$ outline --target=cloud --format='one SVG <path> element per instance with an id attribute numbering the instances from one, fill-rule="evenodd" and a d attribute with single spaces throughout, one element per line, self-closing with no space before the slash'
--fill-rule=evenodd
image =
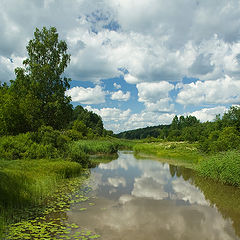
<path id="1" fill-rule="evenodd" d="M 181 180 L 183 179 L 178 178 L 173 181 L 172 182 L 172 186 L 175 193 L 174 193 L 176 198 L 179 199 L 190 202 L 191 204 L 206 205 L 206 206 L 209 205 L 208 201 L 206 201 L 204 194 L 197 188 L 193 185 L 192 185 L 188 182 Z"/>
<path id="2" fill-rule="evenodd" d="M 170 104 L 171 100 L 170 98 L 164 98 L 159 100 L 154 103 L 150 102 L 145 102 L 145 106 L 148 111 L 153 112 L 174 112 L 174 104 Z"/>
<path id="3" fill-rule="evenodd" d="M 130 84 L 135 84 L 139 82 L 139 80 L 135 77 L 130 74 L 126 74 L 124 77 L 125 81 Z"/>
<path id="4" fill-rule="evenodd" d="M 238 104 L 240 101 L 240 81 L 228 76 L 224 76 L 226 77 L 213 81 L 198 81 L 195 83 L 186 84 L 182 85 L 182 88 L 178 94 L 176 102 L 177 102 L 183 105 L 188 105 L 211 104 Z"/>
<path id="5" fill-rule="evenodd" d="M 239 53 L 238 40 L 240 24 L 238 20 L 240 8 L 236 0 L 215 2 L 210 4 L 206 1 L 196 2 L 185 0 L 180 3 L 176 0 L 170 3 L 160 0 L 123 2 L 119 0 L 111 1 L 107 0 L 91 1 L 77 1 L 69 0 L 68 2 L 46 1 L 35 2 L 21 1 L 21 5 L 18 1 L 11 1 L 10 5 L 8 1 L 4 0 L 1 3 L 1 22 L 0 29 L 2 34 L 0 52 L 4 56 L 9 56 L 14 52 L 22 55 L 25 51 L 26 42 L 31 36 L 35 26 L 56 26 L 60 31 L 62 36 L 68 40 L 72 56 L 71 70 L 73 78 L 96 81 L 96 79 L 107 78 L 118 75 L 118 67 L 126 67 L 131 75 L 127 76 L 126 79 L 132 77 L 141 81 L 157 81 L 161 80 L 176 81 L 186 74 L 188 67 L 191 74 L 206 74 L 214 68 L 218 68 L 211 56 L 217 56 L 221 52 L 225 55 L 226 45 L 235 53 Z M 209 48 L 214 40 L 218 48 Z M 83 43 L 84 47 L 79 46 L 79 41 Z M 213 32 L 217 37 L 213 40 Z M 224 58 L 218 58 L 220 62 Z M 18 37 L 21 32 L 21 38 Z M 204 47 L 206 51 L 202 52 Z"/>
<path id="6" fill-rule="evenodd" d="M 129 109 L 124 111 L 116 108 L 109 108 L 95 109 L 90 106 L 88 106 L 85 108 L 96 113 L 102 117 L 103 121 L 107 123 L 107 122 L 112 121 L 120 121 L 125 120 L 129 117 L 131 110 Z"/>
<path id="7" fill-rule="evenodd" d="M 113 84 L 114 88 L 119 89 L 121 88 L 121 85 L 116 83 Z"/>
<path id="8" fill-rule="evenodd" d="M 66 95 L 69 96 L 71 96 L 73 102 L 78 102 L 84 104 L 97 104 L 104 103 L 105 101 L 105 97 L 106 93 L 102 90 L 101 86 L 98 85 L 93 88 L 74 87 L 66 91 Z"/>
<path id="9" fill-rule="evenodd" d="M 174 89 L 174 85 L 169 83 L 165 81 L 160 81 L 162 82 L 154 83 L 140 83 L 136 85 L 136 86 L 138 90 L 138 100 L 139 102 L 143 102 L 147 110 L 147 111 L 154 112 L 173 112 L 174 110 L 174 104 L 171 104 L 171 99 L 169 96 L 169 92 Z"/>
<path id="10" fill-rule="evenodd" d="M 126 121 L 123 126 L 125 131 L 126 130 L 141 128 L 148 126 L 154 126 L 162 124 L 170 124 L 175 114 L 165 113 L 161 114 L 153 112 L 142 111 L 141 113 L 132 114 L 127 121 Z M 120 130 L 119 128 L 118 131 Z"/>
<path id="11" fill-rule="evenodd" d="M 15 79 L 14 69 L 19 66 L 22 66 L 22 63 L 23 59 L 19 57 L 14 56 L 16 55 L 11 55 L 9 58 L 1 56 L 0 57 L 0 81 L 5 82 L 9 82 L 11 80 Z"/>
<path id="12" fill-rule="evenodd" d="M 91 1 L 84 0 L 78 1 L 70 0 L 66 2 L 48 1 L 30 2 L 24 0 L 20 3 L 15 0 L 10 2 L 3 0 L 1 6 L 0 28 L 1 32 L 0 47 L 0 55 L 7 58 L 14 54 L 20 57 L 26 55 L 25 47 L 28 40 L 32 38 L 32 33 L 35 27 L 50 26 L 56 26 L 59 31 L 61 38 L 66 39 L 72 58 L 67 74 L 75 80 L 80 80 L 96 82 L 100 80 L 120 76 L 119 67 L 129 70 L 124 79 L 129 83 L 136 84 L 141 82 L 180 81 L 183 76 L 201 77 L 201 80 L 218 79 L 226 75 L 240 75 L 239 69 L 239 63 L 236 59 L 240 52 L 239 32 L 240 26 L 239 20 L 240 8 L 236 0 L 212 2 L 211 4 L 207 1 L 196 2 L 185 0 L 180 3 L 176 0 L 169 3 L 165 1 L 153 0 L 147 2 L 141 1 L 132 1 L 132 2 L 116 0 L 112 1 L 107 0 Z"/>
<path id="13" fill-rule="evenodd" d="M 125 101 L 128 101 L 130 97 L 130 92 L 127 91 L 125 94 L 120 90 L 116 92 L 113 92 L 111 98 L 113 100 Z"/>
<path id="14" fill-rule="evenodd" d="M 170 91 L 174 89 L 174 85 L 169 83 L 165 81 L 157 83 L 141 83 L 136 85 L 136 86 L 138 90 L 139 101 L 142 102 L 154 102 L 158 100 L 163 98 L 167 98 Z"/>
<path id="15" fill-rule="evenodd" d="M 164 113 L 160 114 L 156 112 L 151 112 L 143 111 L 139 113 L 137 113 L 131 114 L 131 109 L 123 110 L 116 108 L 104 108 L 100 109 L 92 108 L 90 105 L 85 108 L 96 113 L 102 117 L 104 124 L 105 128 L 108 129 L 112 130 L 116 133 L 123 131 L 134 129 L 141 128 L 148 126 L 154 126 L 162 124 L 170 124 L 175 114 L 168 113 Z"/>
<path id="16" fill-rule="evenodd" d="M 156 200 L 160 200 L 165 199 L 168 197 L 168 193 L 164 190 L 164 186 L 162 185 L 160 185 L 156 182 L 155 182 L 153 178 L 135 178 L 134 189 L 133 187 L 132 195 L 136 197 L 143 198 L 151 198 Z"/>
<path id="17" fill-rule="evenodd" d="M 227 108 L 223 106 L 216 106 L 218 107 L 210 108 L 204 108 L 200 110 L 196 111 L 193 112 L 188 115 L 190 115 L 194 116 L 202 122 L 211 121 L 215 119 L 216 115 L 220 114 L 223 115 L 227 110 Z"/>

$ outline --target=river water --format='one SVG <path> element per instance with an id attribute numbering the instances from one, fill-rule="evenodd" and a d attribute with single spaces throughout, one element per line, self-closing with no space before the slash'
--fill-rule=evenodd
<path id="1" fill-rule="evenodd" d="M 108 163 L 102 163 L 91 170 L 90 184 L 92 189 L 89 193 L 91 197 L 91 204 L 89 201 L 73 205 L 67 214 L 68 220 L 97 233 L 105 240 L 181 240 L 226 240 L 239 239 L 240 233 L 240 189 L 215 183 L 201 178 L 195 174 L 192 170 L 175 166 L 149 159 L 136 159 L 132 152 L 119 152 L 119 158 Z"/>

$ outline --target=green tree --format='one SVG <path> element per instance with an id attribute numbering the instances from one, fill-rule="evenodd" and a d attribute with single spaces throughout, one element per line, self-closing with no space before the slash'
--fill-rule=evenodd
<path id="1" fill-rule="evenodd" d="M 224 127 L 228 127 L 235 126 L 239 132 L 240 130 L 240 107 L 238 106 L 233 106 L 228 110 L 229 111 L 225 113 L 222 118 L 222 124 Z"/>
<path id="2" fill-rule="evenodd" d="M 71 79 L 62 76 L 63 73 L 70 61 L 70 56 L 67 52 L 67 45 L 65 41 L 59 41 L 57 31 L 55 27 L 51 27 L 48 29 L 44 26 L 42 30 L 37 29 L 34 33 L 34 39 L 30 40 L 27 46 L 28 58 L 23 61 L 24 68 L 15 68 L 16 79 L 12 84 L 12 89 L 18 97 L 19 103 L 25 115 L 27 125 L 29 125 L 30 130 L 35 130 L 42 125 L 51 126 L 55 129 L 60 129 L 66 126 L 71 117 L 72 107 L 70 104 L 70 97 L 65 96 L 65 91 L 70 87 L 69 83 Z"/>
<path id="3" fill-rule="evenodd" d="M 103 123 L 101 117 L 95 113 L 94 113 L 83 108 L 83 107 L 79 105 L 74 108 L 72 118 L 73 121 L 78 120 L 82 121 L 86 126 L 87 128 L 91 128 L 93 130 L 94 134 L 97 134 L 101 136 L 103 133 Z"/>

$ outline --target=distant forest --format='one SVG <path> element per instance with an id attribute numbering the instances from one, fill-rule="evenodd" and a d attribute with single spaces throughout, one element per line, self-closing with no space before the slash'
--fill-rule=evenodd
<path id="1" fill-rule="evenodd" d="M 197 142 L 199 143 L 199 147 L 202 151 L 207 152 L 214 152 L 225 151 L 233 149 L 238 149 L 240 145 L 240 106 L 233 106 L 221 117 L 220 115 L 216 115 L 214 121 L 210 122 L 209 121 L 201 123 L 195 116 L 175 116 L 172 121 L 171 125 L 162 125 L 144 128 L 122 132 L 115 136 L 119 138 L 134 139 L 141 139 L 148 138 L 152 140 L 180 141 Z"/>
<path id="2" fill-rule="evenodd" d="M 166 133 L 165 135 L 167 136 L 167 132 L 169 131 L 171 125 L 159 125 L 157 126 L 150 126 L 143 128 L 141 128 L 133 130 L 125 131 L 115 135 L 115 136 L 119 138 L 130 139 L 144 139 L 148 137 L 152 137 L 157 138 L 162 134 Z"/>

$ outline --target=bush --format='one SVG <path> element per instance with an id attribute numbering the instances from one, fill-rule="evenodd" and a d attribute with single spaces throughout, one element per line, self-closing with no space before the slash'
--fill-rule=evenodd
<path id="1" fill-rule="evenodd" d="M 27 134 L 20 134 L 16 136 L 5 136 L 0 138 L 0 158 L 14 160 L 23 158 L 25 153 L 33 143 L 33 142 L 31 139 L 31 134 L 29 133 L 25 133 Z"/>
<path id="2" fill-rule="evenodd" d="M 222 131 L 216 130 L 211 132 L 207 138 L 202 137 L 199 143 L 199 149 L 205 152 L 212 152 L 210 153 L 222 152 L 230 150 L 239 149 L 240 143 L 240 138 L 239 133 L 236 129 L 235 127 L 225 127 Z"/>
<path id="3" fill-rule="evenodd" d="M 83 137 L 82 133 L 81 133 L 77 131 L 72 129 L 73 130 L 68 130 L 64 132 L 64 135 L 68 137 L 69 139 L 73 141 L 77 141 L 83 139 Z"/>
<path id="4" fill-rule="evenodd" d="M 218 153 L 218 154 L 214 156 L 212 156 L 200 162 L 197 167 L 197 170 L 201 176 L 208 177 L 212 178 L 225 184 L 228 184 L 236 186 L 240 186 L 240 152 L 238 151 L 229 151 L 227 152 Z"/>
<path id="5" fill-rule="evenodd" d="M 84 167 L 88 167 L 89 163 L 89 158 L 87 154 L 80 148 L 79 147 L 77 144 L 72 144 L 69 146 L 68 155 L 68 156 L 71 160 L 72 161 L 76 162 L 80 164 Z"/>
<path id="6" fill-rule="evenodd" d="M 116 143 L 104 140 L 79 140 L 81 141 L 74 142 L 70 145 L 75 145 L 77 149 L 78 148 L 80 149 L 84 152 L 88 154 L 99 154 L 97 153 L 107 154 L 116 153 L 118 150 L 118 143 Z"/>
<path id="7" fill-rule="evenodd" d="M 72 129 L 81 133 L 82 133 L 83 136 L 86 136 L 88 131 L 87 127 L 86 126 L 83 122 L 79 120 L 75 120 L 73 123 L 73 125 Z"/>
<path id="8" fill-rule="evenodd" d="M 5 136 L 0 138 L 0 158 L 12 160 L 28 158 L 36 159 L 43 158 L 54 158 L 61 157 L 67 148 L 67 144 L 71 139 L 57 131 L 54 130 L 50 127 L 41 127 L 38 132 L 32 133 L 20 134 L 16 136 Z"/>
<path id="9" fill-rule="evenodd" d="M 45 144 L 47 145 L 41 144 L 33 143 L 27 150 L 24 154 L 24 158 L 29 159 L 33 159 L 50 158 L 55 158 L 59 157 L 59 153 L 57 149 L 50 144 Z"/>

